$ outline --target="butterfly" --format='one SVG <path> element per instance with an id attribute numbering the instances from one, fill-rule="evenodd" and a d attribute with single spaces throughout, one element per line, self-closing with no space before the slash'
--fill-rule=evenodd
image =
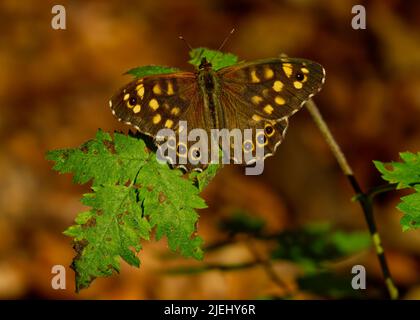
<path id="1" fill-rule="evenodd" d="M 179 133 L 182 129 L 179 125 L 180 120 L 186 121 L 189 129 L 202 128 L 210 135 L 211 129 L 260 129 L 261 134 L 251 141 L 244 141 L 242 145 L 243 153 L 253 151 L 257 146 L 263 148 L 264 159 L 274 154 L 277 148 L 284 139 L 288 126 L 289 117 L 299 110 L 305 102 L 321 90 L 325 80 L 325 69 L 319 64 L 309 60 L 297 58 L 283 58 L 263 59 L 250 62 L 244 62 L 214 70 L 207 58 L 203 57 L 196 72 L 178 72 L 147 76 L 134 80 L 119 90 L 109 102 L 112 113 L 121 121 L 133 126 L 140 132 L 153 138 L 156 145 L 160 144 L 155 137 L 162 128 L 171 129 Z M 200 150 L 190 148 L 193 142 L 182 144 L 175 141 L 172 146 L 180 158 L 189 156 L 196 159 L 201 157 Z M 189 163 L 180 165 L 175 163 L 173 167 L 179 167 L 188 172 L 192 170 L 201 171 L 207 167 L 207 163 Z"/>

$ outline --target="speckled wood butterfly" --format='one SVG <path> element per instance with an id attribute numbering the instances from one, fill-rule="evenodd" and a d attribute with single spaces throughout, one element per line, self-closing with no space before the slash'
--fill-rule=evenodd
<path id="1" fill-rule="evenodd" d="M 210 129 L 263 129 L 264 134 L 256 137 L 254 141 L 248 142 L 248 146 L 243 145 L 244 153 L 249 146 L 253 149 L 255 145 L 264 146 L 264 159 L 274 153 L 279 144 L 283 141 L 288 125 L 288 118 L 300 109 L 307 100 L 320 91 L 325 79 L 325 69 L 319 64 L 308 60 L 296 58 L 274 58 L 241 63 L 215 70 L 205 57 L 196 72 L 179 72 L 149 76 L 134 80 L 121 89 L 109 102 L 113 114 L 121 121 L 133 126 L 142 133 L 155 138 L 160 129 L 167 128 L 177 131 L 179 120 L 186 120 L 189 128 L 203 128 L 210 134 Z M 182 166 L 186 171 L 203 169 L 207 166 L 200 163 L 196 165 L 189 164 Z M 177 145 L 177 153 L 188 153 L 190 142 L 188 146 Z M 195 157 L 200 156 L 199 152 Z"/>

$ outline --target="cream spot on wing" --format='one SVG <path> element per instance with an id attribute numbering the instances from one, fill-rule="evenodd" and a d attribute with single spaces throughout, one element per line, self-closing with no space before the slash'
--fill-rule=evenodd
<path id="1" fill-rule="evenodd" d="M 275 99 L 275 103 L 279 105 L 284 105 L 285 103 L 285 102 L 284 98 L 280 97 L 281 96 L 276 96 Z"/>
<path id="2" fill-rule="evenodd" d="M 304 86 L 303 85 L 302 83 L 298 81 L 294 81 L 294 83 L 293 84 L 296 89 L 300 89 Z"/>
<path id="3" fill-rule="evenodd" d="M 264 110 L 264 112 L 270 115 L 271 115 L 273 110 L 274 110 L 272 106 L 269 104 L 265 106 L 263 110 Z"/>
<path id="4" fill-rule="evenodd" d="M 257 122 L 261 121 L 262 118 L 258 115 L 256 114 L 255 113 L 252 117 L 253 120 Z"/>
<path id="5" fill-rule="evenodd" d="M 141 109 L 141 106 L 137 104 L 133 109 L 134 114 L 135 113 L 139 113 Z"/>
<path id="6" fill-rule="evenodd" d="M 142 99 L 143 99 L 145 91 L 143 84 L 141 84 L 136 87 L 136 88 L 138 96 Z"/>
<path id="7" fill-rule="evenodd" d="M 259 83 L 260 81 L 260 80 L 256 74 L 256 70 L 254 70 L 256 69 L 252 70 L 250 74 L 251 78 L 251 81 L 254 83 Z"/>
<path id="8" fill-rule="evenodd" d="M 167 128 L 171 128 L 173 125 L 173 121 L 169 119 L 167 119 L 165 123 L 165 127 Z"/>
<path id="9" fill-rule="evenodd" d="M 174 107 L 173 109 L 172 107 L 171 114 L 176 116 L 177 115 L 179 114 L 180 110 L 180 108 L 176 107 Z"/>
<path id="10" fill-rule="evenodd" d="M 129 99 L 130 95 L 128 92 L 126 95 L 125 93 L 123 100 L 126 101 Z"/>
<path id="11" fill-rule="evenodd" d="M 274 75 L 274 74 L 273 70 L 269 67 L 265 67 L 264 69 L 264 73 L 265 79 L 271 79 Z"/>
<path id="12" fill-rule="evenodd" d="M 168 85 L 167 90 L 167 94 L 169 95 L 173 95 L 174 93 L 173 85 L 171 81 L 168 81 L 167 84 Z"/>
<path id="13" fill-rule="evenodd" d="M 306 68 L 301 68 L 301 71 L 306 74 L 310 73 L 308 72 L 310 71 Z"/>
<path id="14" fill-rule="evenodd" d="M 258 104 L 263 101 L 263 98 L 259 96 L 253 96 L 252 95 L 251 100 L 254 104 Z"/>
<path id="15" fill-rule="evenodd" d="M 179 142 L 181 143 L 178 143 L 177 148 L 177 155 L 179 156 L 186 157 L 187 155 L 187 146 L 183 143 Z"/>
<path id="16" fill-rule="evenodd" d="M 162 93 L 162 91 L 160 86 L 158 83 L 154 85 L 152 91 L 153 89 L 153 93 L 157 95 L 163 94 Z"/>
<path id="17" fill-rule="evenodd" d="M 156 114 L 153 118 L 152 120 L 154 124 L 158 124 L 161 120 L 161 118 L 160 114 Z"/>
<path id="18" fill-rule="evenodd" d="M 112 107 L 112 101 L 110 99 L 109 103 L 109 107 Z"/>
<path id="19" fill-rule="evenodd" d="M 159 108 L 159 104 L 157 100 L 155 99 L 151 99 L 149 102 L 149 106 L 155 111 Z"/>
<path id="20" fill-rule="evenodd" d="M 243 150 L 246 152 L 250 152 L 254 150 L 254 145 L 252 141 L 250 140 L 245 140 L 243 143 Z"/>
<path id="21" fill-rule="evenodd" d="M 288 63 L 284 63 L 282 66 L 283 70 L 286 75 L 286 76 L 290 78 L 291 74 L 292 76 L 293 70 L 292 64 Z"/>
<path id="22" fill-rule="evenodd" d="M 256 140 L 257 145 L 262 146 L 264 146 L 268 144 L 268 139 L 265 138 L 264 132 L 259 132 L 261 133 L 257 133 Z M 260 141 L 262 140 L 263 142 Z"/>
<path id="23" fill-rule="evenodd" d="M 277 80 L 277 81 L 274 82 L 273 86 L 273 90 L 277 92 L 280 92 L 281 91 L 283 87 L 283 83 L 282 82 Z"/>

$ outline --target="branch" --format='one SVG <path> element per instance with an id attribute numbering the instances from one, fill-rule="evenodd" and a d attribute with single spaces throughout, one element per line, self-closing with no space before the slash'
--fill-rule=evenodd
<path id="1" fill-rule="evenodd" d="M 260 255 L 257 248 L 254 243 L 251 237 L 246 243 L 249 250 L 255 259 L 255 263 L 262 265 L 265 271 L 268 276 L 279 288 L 283 290 L 286 297 L 292 297 L 295 293 L 283 280 L 276 272 L 270 259 L 265 258 Z"/>
<path id="2" fill-rule="evenodd" d="M 368 193 L 363 192 L 352 170 L 339 146 L 332 135 L 319 110 L 311 98 L 306 104 L 307 108 L 335 157 L 341 169 L 348 179 L 355 193 L 357 201 L 360 203 L 371 237 L 373 241 L 388 292 L 391 299 L 398 299 L 398 290 L 394 284 L 388 266 L 384 251 L 374 218 L 372 200 L 373 196 L 381 192 L 389 191 L 388 187 Z"/>

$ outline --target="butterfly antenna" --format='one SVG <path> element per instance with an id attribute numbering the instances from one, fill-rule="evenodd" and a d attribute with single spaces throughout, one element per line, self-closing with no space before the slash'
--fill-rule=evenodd
<path id="1" fill-rule="evenodd" d="M 235 31 L 235 28 L 233 28 L 228 35 L 227 35 L 218 49 L 219 52 L 224 46 L 228 40 Z"/>
<path id="2" fill-rule="evenodd" d="M 179 37 L 180 40 L 184 41 L 184 42 L 190 50 L 193 50 L 192 46 L 188 43 L 186 39 L 181 35 Z"/>

